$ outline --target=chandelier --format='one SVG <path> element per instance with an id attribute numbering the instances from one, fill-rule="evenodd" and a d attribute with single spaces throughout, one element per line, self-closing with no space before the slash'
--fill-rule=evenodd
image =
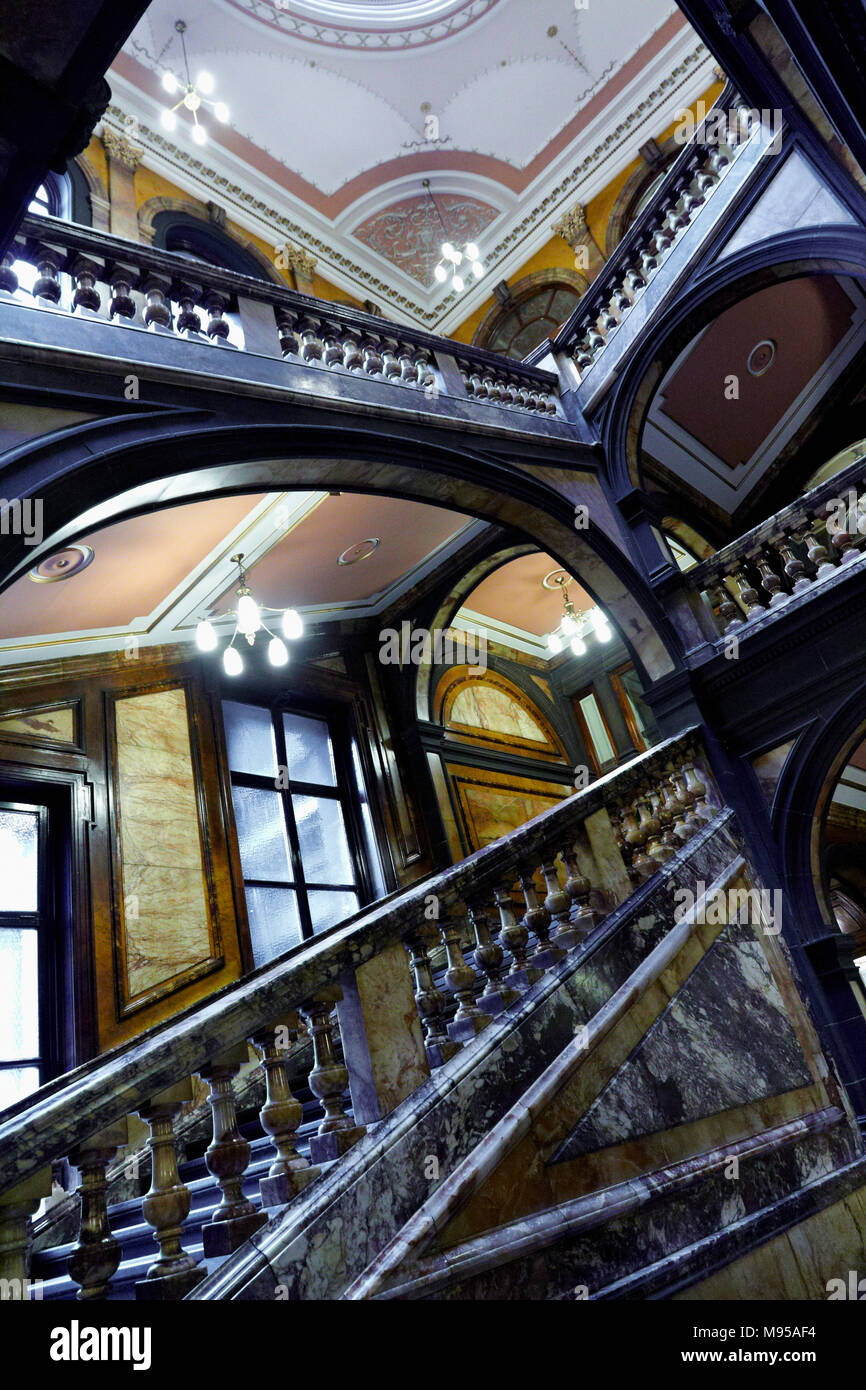
<path id="1" fill-rule="evenodd" d="M 282 610 L 261 605 L 254 599 L 247 583 L 242 552 L 230 557 L 238 567 L 237 609 L 228 611 L 226 616 L 235 618 L 235 629 L 230 643 L 223 652 L 223 665 L 226 675 L 239 676 L 244 668 L 241 652 L 234 646 L 239 636 L 243 636 L 249 645 L 253 647 L 258 632 L 263 631 L 269 635 L 268 657 L 271 664 L 278 667 L 286 664 L 289 659 L 289 652 L 282 638 L 276 635 L 263 620 L 262 613 L 275 614 L 282 613 L 281 626 L 284 637 L 291 641 L 300 638 L 303 632 L 303 622 L 298 612 L 291 608 Z M 198 648 L 204 652 L 214 651 L 218 644 L 218 633 L 209 619 L 203 619 L 197 624 L 196 639 Z"/>
<path id="2" fill-rule="evenodd" d="M 562 595 L 563 605 L 563 615 L 557 627 L 546 636 L 547 645 L 551 655 L 558 655 L 567 644 L 575 657 L 586 654 L 587 646 L 584 638 L 591 630 L 601 644 L 610 641 L 613 635 L 606 616 L 600 608 L 594 607 L 588 610 L 576 610 L 567 593 L 567 587 L 572 582 L 569 576 L 561 574 L 554 578 L 551 585 L 544 581 L 545 587 L 559 587 Z"/>
<path id="3" fill-rule="evenodd" d="M 229 109 L 224 102 L 210 100 L 215 85 L 213 76 L 207 71 L 199 72 L 194 83 L 191 78 L 185 40 L 186 22 L 178 19 L 174 29 L 180 34 L 186 78 L 185 82 L 180 82 L 172 72 L 166 71 L 162 78 L 163 89 L 170 95 L 182 94 L 174 107 L 162 109 L 160 120 L 164 130 L 173 131 L 177 128 L 177 110 L 183 106 L 193 117 L 192 139 L 200 146 L 207 142 L 207 130 L 199 121 L 198 114 L 203 105 L 213 108 L 213 116 L 222 123 L 229 121 Z"/>
<path id="4" fill-rule="evenodd" d="M 480 258 L 479 248 L 474 242 L 462 243 L 455 243 L 448 239 L 448 230 L 438 205 L 431 191 L 429 179 L 424 179 L 423 184 L 425 191 L 433 206 L 446 239 L 440 245 L 440 259 L 434 270 L 434 277 L 438 283 L 444 284 L 451 273 L 451 288 L 460 294 L 466 287 L 466 278 L 470 271 L 476 279 L 482 278 L 486 270 Z"/>

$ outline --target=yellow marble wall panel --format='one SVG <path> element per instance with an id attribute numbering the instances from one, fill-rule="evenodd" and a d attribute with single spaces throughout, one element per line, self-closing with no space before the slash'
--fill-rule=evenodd
<path id="1" fill-rule="evenodd" d="M 8 717 L 0 716 L 0 735 L 24 734 L 31 738 L 74 744 L 76 740 L 75 711 L 72 706 L 50 709 L 37 709 L 21 712 Z"/>
<path id="2" fill-rule="evenodd" d="M 133 1000 L 210 959 L 213 945 L 185 689 L 176 687 L 120 698 L 115 703 L 116 766 L 123 929 L 127 999 Z"/>

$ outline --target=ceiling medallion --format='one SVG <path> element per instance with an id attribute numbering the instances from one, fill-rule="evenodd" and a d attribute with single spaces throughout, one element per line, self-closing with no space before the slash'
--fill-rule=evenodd
<path id="1" fill-rule="evenodd" d="M 338 556 L 337 565 L 342 566 L 351 565 L 369 557 L 379 546 L 381 542 L 380 538 L 367 538 L 348 547 Z"/>
<path id="2" fill-rule="evenodd" d="M 563 585 L 572 582 L 572 577 L 563 569 L 555 569 L 547 574 L 542 581 L 543 587 L 548 590 L 555 591 L 560 589 Z"/>
<path id="3" fill-rule="evenodd" d="M 30 580 L 37 583 L 55 583 L 71 578 L 89 566 L 94 558 L 94 550 L 86 545 L 71 545 L 43 560 L 28 572 Z"/>
<path id="4" fill-rule="evenodd" d="M 777 346 L 774 340 L 767 339 L 761 341 L 754 347 L 749 355 L 747 366 L 749 373 L 756 377 L 762 376 L 768 371 L 775 361 Z"/>
<path id="5" fill-rule="evenodd" d="M 228 0 L 234 7 L 250 12 L 259 20 L 301 39 L 327 46 L 373 52 L 416 48 L 435 43 L 471 26 L 498 4 L 500 0 Z"/>

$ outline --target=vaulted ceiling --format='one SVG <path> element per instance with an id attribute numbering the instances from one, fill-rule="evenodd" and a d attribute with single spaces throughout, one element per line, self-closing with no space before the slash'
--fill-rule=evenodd
<path id="1" fill-rule="evenodd" d="M 713 62 L 671 0 L 614 0 L 577 6 L 574 0 L 182 0 L 154 0 L 109 73 L 115 100 L 107 118 L 115 125 L 129 118 L 146 163 L 201 198 L 218 202 L 237 223 L 278 245 L 287 239 L 315 255 L 320 273 L 354 296 L 377 300 L 390 316 L 447 332 L 490 295 L 493 283 L 514 271 L 551 236 L 553 224 L 578 201 L 588 202 L 685 103 L 706 89 Z M 160 111 L 168 102 L 160 82 L 166 72 L 184 76 L 176 19 L 183 18 L 192 75 L 207 69 L 231 112 L 228 125 L 203 116 L 210 138 L 205 148 L 192 143 L 190 120 L 184 111 L 170 136 L 160 126 Z M 455 239 L 478 241 L 488 274 L 459 296 L 432 277 L 443 228 L 421 185 L 429 177 L 444 222 Z"/>

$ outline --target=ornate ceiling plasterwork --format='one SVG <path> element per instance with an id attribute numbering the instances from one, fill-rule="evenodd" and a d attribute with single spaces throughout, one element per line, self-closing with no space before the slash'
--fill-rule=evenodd
<path id="1" fill-rule="evenodd" d="M 446 233 L 429 199 L 424 196 L 400 200 L 368 218 L 354 228 L 353 236 L 402 270 L 426 289 L 434 288 L 434 268 L 441 259 L 441 244 L 446 236 L 459 243 L 478 242 L 487 226 L 497 218 L 500 210 L 475 198 L 441 193 L 436 200 L 447 228 Z"/>
<path id="2" fill-rule="evenodd" d="M 396 52 L 428 46 L 460 33 L 494 8 L 500 0 L 381 0 L 377 3 L 335 3 L 324 0 L 227 0 L 232 7 L 248 13 L 264 24 L 298 39 L 324 46 L 371 52 Z"/>

